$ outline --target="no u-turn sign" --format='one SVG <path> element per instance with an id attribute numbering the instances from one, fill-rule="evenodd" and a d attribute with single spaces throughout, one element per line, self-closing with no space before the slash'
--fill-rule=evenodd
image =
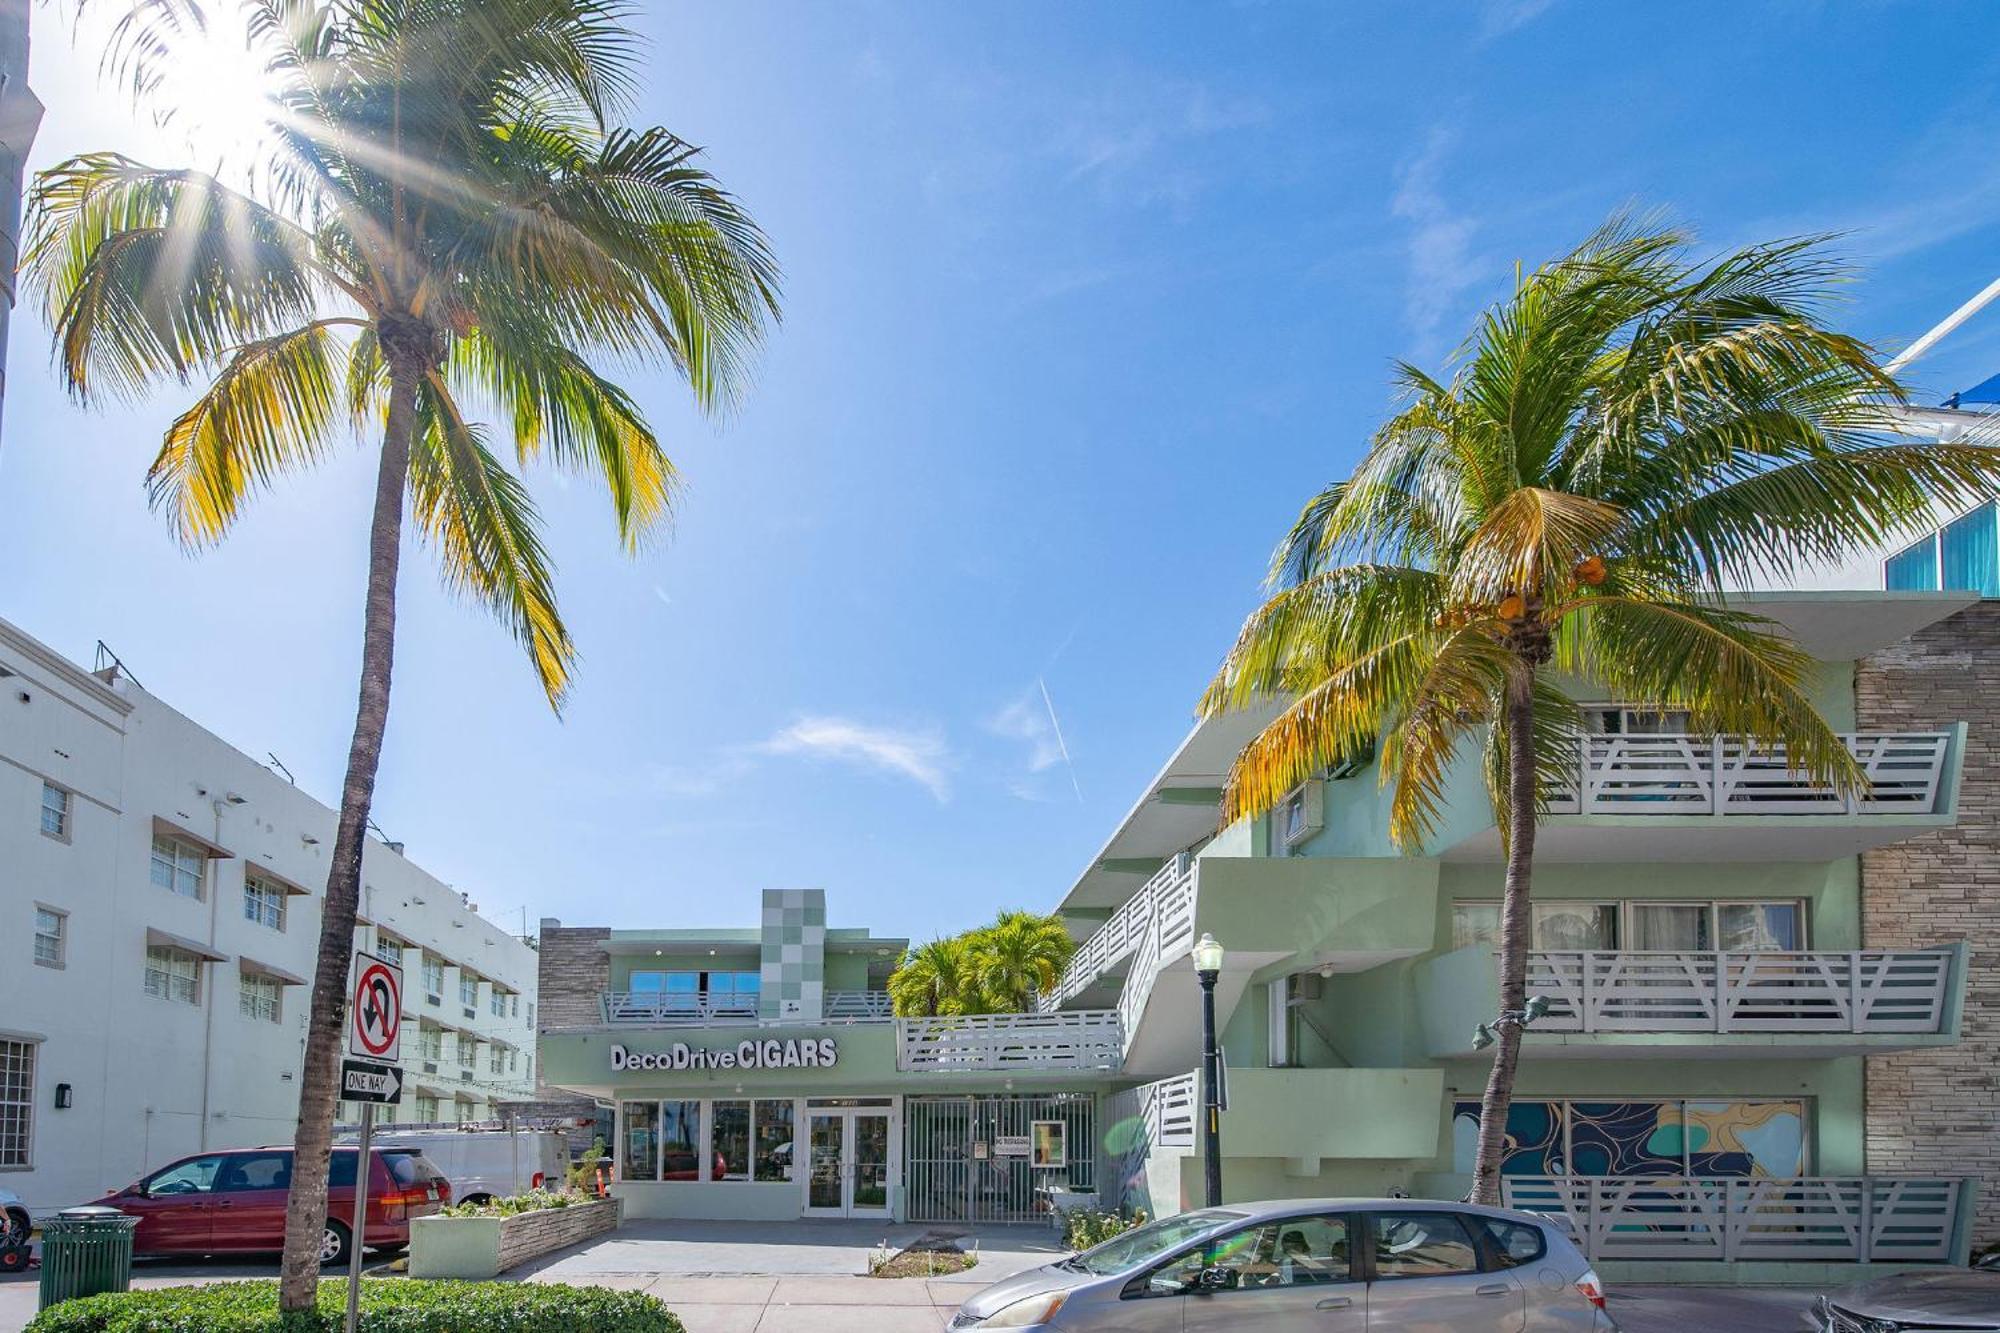
<path id="1" fill-rule="evenodd" d="M 357 953 L 355 962 L 353 991 L 349 1008 L 348 1051 L 355 1058 L 389 1064 L 399 1063 L 400 1055 L 401 968 L 371 954 Z"/>

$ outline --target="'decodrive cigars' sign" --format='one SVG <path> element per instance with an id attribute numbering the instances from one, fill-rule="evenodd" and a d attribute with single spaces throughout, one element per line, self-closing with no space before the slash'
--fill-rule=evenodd
<path id="1" fill-rule="evenodd" d="M 673 1070 L 830 1068 L 837 1064 L 838 1046 L 834 1038 L 781 1039 L 768 1038 L 741 1041 L 732 1047 L 706 1048 L 679 1042 L 662 1051 L 631 1051 L 621 1044 L 611 1045 L 611 1067 L 614 1072 L 630 1070 Z"/>

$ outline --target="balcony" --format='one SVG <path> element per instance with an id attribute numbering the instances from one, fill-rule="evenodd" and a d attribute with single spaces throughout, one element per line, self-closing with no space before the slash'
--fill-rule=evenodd
<path id="1" fill-rule="evenodd" d="M 1069 1012 L 911 1018 L 897 1019 L 897 1069 L 904 1072 L 947 1073 L 998 1071 L 1020 1074 L 1118 1070 L 1123 1057 L 1122 1028 L 1115 1010 L 1078 1010 Z"/>
<path id="2" fill-rule="evenodd" d="M 1950 731 L 1854 734 L 1842 737 L 1870 783 L 1866 791 L 1845 795 L 1790 769 L 1784 747 L 1760 746 L 1739 738 L 1665 733 L 1590 736 L 1585 740 L 1575 790 L 1552 797 L 1537 838 L 1538 857 L 1574 861 L 1824 860 L 1851 854 L 1955 822 L 1957 777 L 1963 754 L 1963 726 Z M 1490 823 L 1442 853 L 1449 860 L 1494 860 L 1500 855 L 1498 832 Z"/>
<path id="3" fill-rule="evenodd" d="M 756 1002 L 739 997 L 712 1000 L 708 995 L 654 991 L 600 993 L 601 1019 L 606 1026 L 660 1027 L 746 1026 L 790 1024 L 846 1024 L 889 1021 L 893 1015 L 888 994 L 870 991 L 829 991 L 824 994 L 823 1014 L 768 1020 L 760 1018 Z"/>
<path id="4" fill-rule="evenodd" d="M 1625 1260 L 1965 1263 L 1967 1247 L 1961 1223 L 1971 1218 L 1972 1182 L 1954 1178 L 1837 1177 L 1788 1178 L 1558 1177 L 1503 1177 L 1503 1200 L 1511 1208 L 1567 1215 L 1587 1257 L 1594 1262 Z"/>
<path id="5" fill-rule="evenodd" d="M 1962 943 L 1929 949 L 1795 952 L 1533 952 L 1528 963 L 1528 993 L 1548 998 L 1551 1010 L 1531 1026 L 1526 1041 L 1537 1056 L 1618 1057 L 1654 1050 L 1750 1057 L 1861 1054 L 1949 1043 L 1956 1039 L 1967 971 Z M 1497 1004 L 1496 960 L 1485 947 L 1473 946 L 1429 960 L 1419 970 L 1419 1004 L 1432 1055 L 1442 1058 L 1470 1055 L 1473 1027 L 1490 1019 Z"/>
<path id="6" fill-rule="evenodd" d="M 1051 1013 L 1118 969 L 1137 953 L 1191 945 L 1193 938 L 1194 878 L 1193 859 L 1184 853 L 1171 858 L 1078 947 L 1055 988 L 1038 998 L 1038 1007 Z"/>

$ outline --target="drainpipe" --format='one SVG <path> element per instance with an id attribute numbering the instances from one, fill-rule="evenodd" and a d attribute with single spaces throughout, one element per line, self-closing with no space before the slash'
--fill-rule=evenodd
<path id="1" fill-rule="evenodd" d="M 212 1069 L 213 1034 L 216 1009 L 220 1001 L 215 972 L 211 972 L 206 1005 L 200 1104 L 200 1122 L 197 1149 L 205 1152 L 209 1148 L 210 1104 Z M 218 934 L 220 894 L 219 882 L 210 882 L 209 887 L 210 914 L 207 945 L 211 952 L 219 952 L 216 947 Z M 223 799 L 211 799 L 212 819 L 211 844 L 219 849 L 222 845 L 220 829 Z M 220 969 L 217 963 L 205 960 L 205 966 Z M 220 858 L 210 857 L 207 862 L 219 862 Z M 213 880 L 219 881 L 219 869 Z"/>

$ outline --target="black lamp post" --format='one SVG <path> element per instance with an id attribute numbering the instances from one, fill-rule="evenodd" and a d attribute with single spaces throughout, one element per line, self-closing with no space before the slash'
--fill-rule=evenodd
<path id="1" fill-rule="evenodd" d="M 1214 990 L 1224 957 L 1223 947 L 1206 931 L 1193 947 L 1192 956 L 1202 992 L 1203 1018 L 1202 1058 L 1205 1178 L 1206 1205 L 1211 1208 L 1221 1206 L 1222 1198 L 1219 1119 L 1220 1107 L 1220 1072 L 1215 1023 Z"/>

